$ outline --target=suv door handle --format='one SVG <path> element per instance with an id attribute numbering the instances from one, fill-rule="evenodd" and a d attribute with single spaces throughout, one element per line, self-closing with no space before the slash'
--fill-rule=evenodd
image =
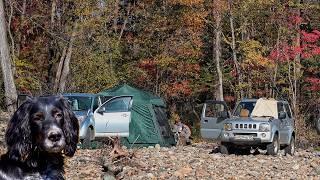
<path id="1" fill-rule="evenodd" d="M 123 114 L 120 116 L 124 117 L 128 117 L 128 115 L 127 114 Z"/>
<path id="2" fill-rule="evenodd" d="M 209 122 L 207 121 L 209 120 L 204 120 L 205 123 Z"/>

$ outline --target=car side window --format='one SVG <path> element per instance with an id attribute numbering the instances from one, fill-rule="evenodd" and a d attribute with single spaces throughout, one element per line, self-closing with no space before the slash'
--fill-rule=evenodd
<path id="1" fill-rule="evenodd" d="M 208 103 L 207 105 L 206 103 L 205 116 L 206 117 L 216 117 L 218 116 L 218 112 L 226 111 L 225 110 L 224 105 L 220 104 L 212 104 Z"/>
<path id="2" fill-rule="evenodd" d="M 280 112 L 286 112 L 284 110 L 283 103 L 282 102 L 278 102 L 277 105 L 278 114 Z"/>
<path id="3" fill-rule="evenodd" d="M 93 106 L 93 111 L 95 111 L 99 106 L 99 97 L 95 97 L 94 99 Z"/>
<path id="4" fill-rule="evenodd" d="M 105 112 L 124 112 L 129 111 L 130 101 L 131 103 L 131 97 L 119 97 L 121 98 L 116 98 L 111 100 L 102 106 L 103 107 L 105 108 Z"/>
<path id="5" fill-rule="evenodd" d="M 288 116 L 290 118 L 292 118 L 292 114 L 290 108 L 288 104 L 285 104 L 285 108 Z"/>

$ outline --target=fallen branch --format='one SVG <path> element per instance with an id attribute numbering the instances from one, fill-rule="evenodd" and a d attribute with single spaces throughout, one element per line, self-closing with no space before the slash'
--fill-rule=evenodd
<path id="1" fill-rule="evenodd" d="M 120 141 L 120 139 L 118 136 L 112 139 L 113 144 L 113 148 L 109 155 L 111 156 L 112 160 L 115 160 L 120 159 L 120 158 L 129 156 L 129 153 L 123 149 L 122 149 Z"/>

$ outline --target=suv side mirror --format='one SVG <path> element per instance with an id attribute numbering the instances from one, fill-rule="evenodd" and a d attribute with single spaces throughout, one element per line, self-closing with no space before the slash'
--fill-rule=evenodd
<path id="1" fill-rule="evenodd" d="M 104 112 L 106 111 L 105 107 L 100 107 L 102 108 L 99 108 L 97 112 L 100 114 L 106 113 Z"/>
<path id="2" fill-rule="evenodd" d="M 228 118 L 228 112 L 226 111 L 221 111 L 217 113 L 218 118 L 220 118 L 224 119 Z"/>
<path id="3" fill-rule="evenodd" d="M 286 118 L 286 113 L 282 111 L 280 112 L 279 112 L 278 117 L 280 120 L 281 118 L 281 120 Z"/>

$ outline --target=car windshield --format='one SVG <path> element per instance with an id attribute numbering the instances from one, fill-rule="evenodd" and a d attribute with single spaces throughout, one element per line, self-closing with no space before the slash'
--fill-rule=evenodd
<path id="1" fill-rule="evenodd" d="M 73 111 L 85 111 L 90 109 L 91 108 L 92 98 L 93 97 L 77 96 L 63 96 L 67 99 L 71 106 Z"/>
<path id="2" fill-rule="evenodd" d="M 240 102 L 236 108 L 236 109 L 233 114 L 233 116 L 244 117 L 250 117 L 251 114 L 256 104 L 255 100 L 250 102 Z"/>

